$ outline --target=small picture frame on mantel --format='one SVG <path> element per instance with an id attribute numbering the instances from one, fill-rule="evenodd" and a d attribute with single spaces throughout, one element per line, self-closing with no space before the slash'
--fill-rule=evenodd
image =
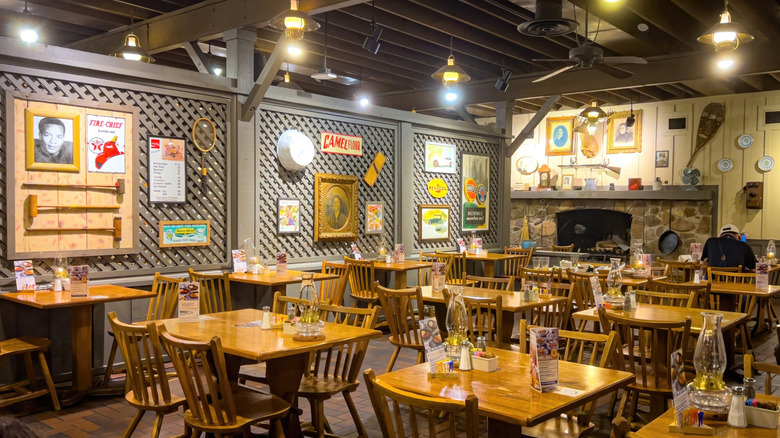
<path id="1" fill-rule="evenodd" d="M 561 175 L 561 190 L 564 191 L 568 191 L 573 190 L 574 184 L 574 174 L 572 173 L 565 173 Z"/>

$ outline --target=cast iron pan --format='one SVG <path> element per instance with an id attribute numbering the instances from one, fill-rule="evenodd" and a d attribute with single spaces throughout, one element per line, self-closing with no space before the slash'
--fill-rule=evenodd
<path id="1" fill-rule="evenodd" d="M 662 254 L 666 255 L 672 253 L 676 249 L 679 244 L 679 238 L 678 234 L 671 229 L 672 217 L 672 210 L 670 205 L 669 214 L 669 229 L 662 234 L 659 239 L 658 244 L 659 249 Z"/>

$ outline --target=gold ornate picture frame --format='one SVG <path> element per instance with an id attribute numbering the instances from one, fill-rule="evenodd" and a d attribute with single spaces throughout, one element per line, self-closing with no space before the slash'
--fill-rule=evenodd
<path id="1" fill-rule="evenodd" d="M 358 177 L 354 176 L 327 174 L 316 173 L 315 178 L 315 208 L 314 241 L 356 240 L 358 236 Z"/>
<path id="2" fill-rule="evenodd" d="M 24 123 L 26 170 L 38 170 L 79 172 L 81 160 L 80 152 L 81 148 L 81 114 L 57 110 L 58 104 L 40 102 L 36 108 L 24 108 Z"/>
<path id="3" fill-rule="evenodd" d="M 635 124 L 631 127 L 626 126 L 626 119 L 631 115 L 630 111 L 623 111 L 617 112 L 609 117 L 607 127 L 607 143 L 606 154 L 627 153 L 637 153 L 642 151 L 642 110 L 635 109 L 633 112 L 635 117 Z"/>
<path id="4" fill-rule="evenodd" d="M 546 119 L 546 129 L 545 156 L 551 156 L 570 155 L 574 154 L 573 143 L 573 133 L 574 117 L 550 117 Z"/>

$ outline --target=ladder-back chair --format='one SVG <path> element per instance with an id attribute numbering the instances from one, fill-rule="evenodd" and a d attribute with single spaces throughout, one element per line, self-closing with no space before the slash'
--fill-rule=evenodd
<path id="1" fill-rule="evenodd" d="M 320 285 L 319 298 L 320 302 L 339 306 L 342 304 L 345 291 L 348 280 L 348 265 L 340 263 L 336 263 L 323 261 L 321 271 L 322 274 L 327 274 L 338 275 L 337 279 L 323 280 Z"/>
<path id="2" fill-rule="evenodd" d="M 504 291 L 512 291 L 515 282 L 513 276 L 504 278 L 486 277 L 467 275 L 466 278 L 466 283 L 471 287 L 489 289 Z"/>
<path id="3" fill-rule="evenodd" d="M 357 308 L 362 302 L 369 308 L 373 306 L 379 302 L 378 298 L 373 290 L 373 284 L 375 280 L 375 261 L 359 260 L 353 259 L 345 256 L 345 261 L 348 267 L 348 274 L 350 289 L 350 293 L 355 302 Z"/>
<path id="4" fill-rule="evenodd" d="M 387 319 L 391 334 L 389 342 L 396 347 L 385 371 L 390 373 L 396 361 L 401 348 L 408 348 L 417 352 L 417 363 L 424 362 L 424 347 L 422 335 L 420 329 L 420 322 L 424 320 L 423 311 L 424 307 L 421 289 L 417 287 L 413 288 L 395 289 L 386 288 L 375 282 L 374 287 Z"/>
<path id="5" fill-rule="evenodd" d="M 232 304 L 230 292 L 230 286 L 229 273 L 213 274 L 197 273 L 191 267 L 188 271 L 191 281 L 197 281 L 200 285 L 200 293 L 199 297 L 200 307 L 200 313 L 204 314 L 228 311 L 232 310 Z"/>

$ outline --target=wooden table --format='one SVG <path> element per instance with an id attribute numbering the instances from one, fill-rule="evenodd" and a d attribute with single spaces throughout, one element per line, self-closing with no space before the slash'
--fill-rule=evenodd
<path id="1" fill-rule="evenodd" d="M 498 356 L 498 370 L 491 373 L 474 370 L 457 372 L 457 377 L 440 377 L 432 378 L 428 377 L 429 365 L 424 363 L 378 376 L 378 379 L 401 389 L 426 396 L 441 397 L 462 401 L 470 394 L 477 395 L 479 402 L 479 415 L 488 417 L 488 437 L 520 436 L 522 426 L 533 426 L 590 401 L 597 399 L 634 382 L 635 378 L 630 373 L 562 361 L 559 362 L 559 388 L 570 388 L 582 392 L 573 396 L 554 392 L 542 393 L 532 390 L 530 384 L 530 356 L 506 350 L 489 349 Z"/>
<path id="2" fill-rule="evenodd" d="M 625 275 L 622 278 L 622 288 L 631 288 L 639 286 L 647 283 L 650 277 L 636 277 Z M 562 281 L 569 282 L 568 275 L 566 270 L 562 270 Z M 655 280 L 664 280 L 668 277 L 664 276 L 653 276 L 652 279 Z M 588 274 L 597 274 L 600 272 L 592 272 Z M 583 272 L 578 272 L 579 273 L 585 273 Z"/>
<path id="3" fill-rule="evenodd" d="M 763 290 L 758 289 L 756 284 L 748 284 L 724 282 L 712 282 L 702 281 L 700 285 L 710 284 L 710 294 L 721 294 L 720 303 L 720 309 L 734 310 L 736 306 L 736 295 L 745 295 L 756 296 L 760 305 L 756 305 L 757 317 L 756 324 L 753 330 L 753 335 L 760 328 L 765 326 L 766 322 L 764 315 L 761 311 L 760 304 L 760 300 L 767 300 L 780 293 L 780 286 L 774 285 L 769 285 L 767 289 Z M 774 330 L 775 321 L 769 321 L 770 325 L 770 329 Z M 687 285 L 693 285 L 693 282 L 681 283 Z"/>
<path id="4" fill-rule="evenodd" d="M 700 333 L 703 322 L 701 313 L 708 311 L 704 309 L 646 304 L 639 303 L 636 309 L 629 312 L 625 312 L 621 310 L 607 310 L 608 313 L 613 313 L 618 315 L 642 320 L 653 321 L 673 321 L 678 322 L 685 321 L 685 317 L 691 317 L 691 333 Z M 747 319 L 748 315 L 744 313 L 716 311 L 724 315 L 721 323 L 721 327 L 724 332 L 735 328 L 741 323 Z M 597 309 L 592 308 L 579 311 L 572 314 L 571 317 L 576 320 L 587 321 L 599 321 Z"/>
<path id="5" fill-rule="evenodd" d="M 478 255 L 466 252 L 466 260 L 473 261 L 479 261 L 483 262 L 484 274 L 485 277 L 495 277 L 495 266 L 496 262 L 523 257 L 523 255 L 517 254 L 491 253 L 484 250 Z M 445 254 L 460 254 L 456 252 L 448 252 Z"/>
<path id="6" fill-rule="evenodd" d="M 267 374 L 274 377 L 269 381 L 269 387 L 272 394 L 277 395 L 293 405 L 307 362 L 307 353 L 354 340 L 378 338 L 382 335 L 379 331 L 330 323 L 325 324 L 324 333 L 325 337 L 322 341 L 302 342 L 293 340 L 292 335 L 283 335 L 282 330 L 263 330 L 258 327 L 240 328 L 235 325 L 261 320 L 262 311 L 255 309 L 244 309 L 199 316 L 199 322 L 182 322 L 177 319 L 170 319 L 161 321 L 170 333 L 178 337 L 205 342 L 216 336 L 221 338 L 223 349 L 227 355 L 228 372 L 232 381 L 237 378 L 241 358 L 257 361 L 267 361 Z M 285 437 L 302 437 L 298 416 L 291 410 L 288 418 L 285 422 Z"/>
<path id="7" fill-rule="evenodd" d="M 389 271 L 393 272 L 395 278 L 394 282 L 396 290 L 397 289 L 407 288 L 407 272 L 413 270 L 417 270 L 429 268 L 432 266 L 432 262 L 424 262 L 412 260 L 404 260 L 404 262 L 398 263 L 393 263 L 375 262 L 375 270 Z"/>
<path id="8" fill-rule="evenodd" d="M 69 292 L 51 292 L 47 291 L 35 292 L 29 291 L 0 294 L 0 298 L 14 303 L 45 310 L 65 308 L 70 308 L 72 312 L 72 389 L 66 394 L 60 398 L 60 403 L 64 406 L 72 405 L 83 398 L 92 386 L 92 354 L 93 350 L 92 335 L 92 306 L 109 302 L 155 297 L 153 292 L 112 285 L 96 285 L 89 287 L 89 296 L 81 298 L 72 298 Z"/>
<path id="9" fill-rule="evenodd" d="M 509 344 L 511 340 L 515 312 L 523 312 L 536 309 L 550 304 L 563 303 L 568 299 L 564 297 L 555 297 L 545 300 L 538 299 L 534 301 L 522 301 L 522 294 L 517 292 L 469 287 L 463 287 L 463 297 L 484 298 L 493 298 L 498 295 L 502 296 L 503 318 L 503 324 L 501 338 L 502 342 Z M 446 325 L 444 320 L 446 313 L 447 304 L 442 293 L 433 291 L 431 286 L 422 286 L 421 288 L 424 302 L 434 305 L 440 329 L 443 335 L 446 335 Z"/>
<path id="10" fill-rule="evenodd" d="M 235 273 L 231 273 L 229 277 L 231 281 L 263 286 L 270 287 L 274 293 L 278 291 L 285 295 L 287 285 L 292 284 L 297 284 L 302 282 L 302 271 L 292 270 L 288 270 L 285 275 L 277 275 L 276 271 L 272 270 L 267 274 Z M 334 274 L 328 274 L 314 273 L 314 281 L 321 281 L 335 279 L 339 277 Z"/>
<path id="11" fill-rule="evenodd" d="M 722 420 L 711 420 L 705 419 L 704 424 L 709 426 L 715 429 L 714 436 L 720 437 L 737 438 L 776 438 L 780 437 L 780 431 L 777 429 L 768 429 L 749 425 L 745 428 L 734 428 L 728 425 L 724 419 Z M 669 425 L 675 422 L 675 410 L 673 407 L 634 434 L 642 438 L 657 438 L 662 436 L 683 437 L 700 437 L 703 435 L 698 435 L 675 433 L 669 433 Z M 780 398 L 762 394 L 758 394 L 757 398 L 761 400 L 771 400 L 776 402 L 780 402 Z"/>

